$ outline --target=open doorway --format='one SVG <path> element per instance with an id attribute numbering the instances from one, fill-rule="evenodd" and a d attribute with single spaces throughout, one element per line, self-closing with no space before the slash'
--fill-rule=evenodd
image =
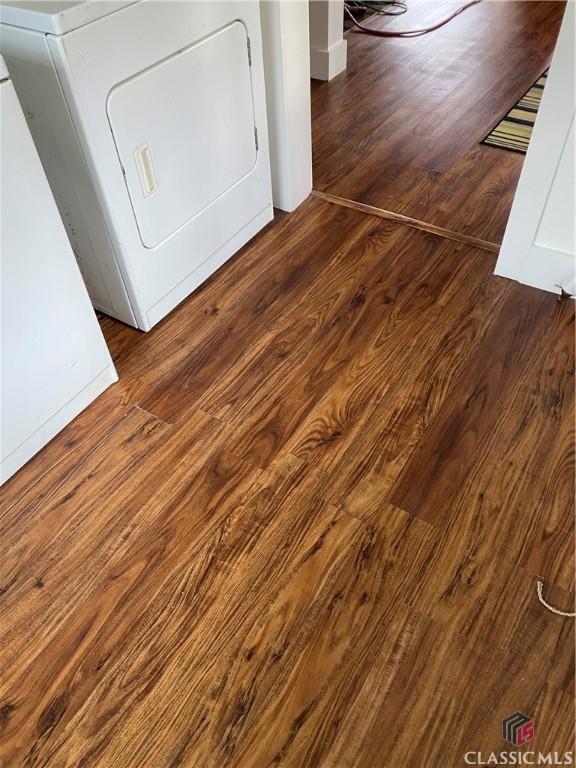
<path id="1" fill-rule="evenodd" d="M 566 5 L 562 1 L 485 1 L 474 5 L 444 26 L 428 34 L 411 38 L 379 38 L 350 27 L 344 31 L 348 51 L 347 70 L 330 82 L 312 81 L 314 187 L 319 191 L 404 216 L 469 237 L 478 239 L 498 249 L 503 237 L 524 158 L 523 153 L 483 143 L 489 132 L 502 121 L 549 67 Z M 376 30 L 424 29 L 463 6 L 461 0 L 408 0 L 404 14 L 359 16 L 361 23 Z"/>

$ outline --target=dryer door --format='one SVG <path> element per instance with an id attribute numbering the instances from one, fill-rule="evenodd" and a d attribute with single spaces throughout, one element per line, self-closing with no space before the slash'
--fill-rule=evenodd
<path id="1" fill-rule="evenodd" d="M 257 152 L 248 41 L 245 26 L 240 22 L 235 22 L 114 87 L 108 97 L 107 112 L 142 243 L 147 248 L 155 248 L 246 176 L 255 165 Z"/>

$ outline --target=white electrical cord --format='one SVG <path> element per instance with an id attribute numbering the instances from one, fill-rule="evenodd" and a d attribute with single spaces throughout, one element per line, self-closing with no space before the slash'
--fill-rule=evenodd
<path id="1" fill-rule="evenodd" d="M 576 612 L 568 612 L 562 611 L 556 608 L 550 604 L 544 599 L 543 595 L 543 591 L 544 581 L 540 577 L 537 581 L 537 594 L 540 601 L 547 609 L 556 614 L 560 616 L 573 618 L 576 617 Z"/>

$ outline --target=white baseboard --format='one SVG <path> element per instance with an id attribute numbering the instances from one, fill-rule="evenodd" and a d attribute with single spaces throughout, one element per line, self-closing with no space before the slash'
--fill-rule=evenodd
<path id="1" fill-rule="evenodd" d="M 347 40 L 341 39 L 328 50 L 323 50 L 311 47 L 310 52 L 310 78 L 327 81 L 332 79 L 346 69 L 347 57 Z"/>
<path id="2" fill-rule="evenodd" d="M 524 284 L 558 294 L 563 289 L 572 295 L 576 294 L 576 260 L 572 254 L 540 245 L 533 245 L 530 249 L 528 256 L 518 269 L 518 262 L 498 263 L 494 274 L 512 279 Z"/>

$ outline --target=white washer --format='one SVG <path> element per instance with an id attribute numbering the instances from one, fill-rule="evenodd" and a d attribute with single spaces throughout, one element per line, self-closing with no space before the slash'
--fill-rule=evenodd
<path id="1" fill-rule="evenodd" d="M 1 46 L 94 306 L 107 314 L 147 331 L 220 266 L 273 217 L 258 0 L 205 1 L 167 0 L 42 2 L 10 2 L 0 5 Z"/>
<path id="2" fill-rule="evenodd" d="M 1 346 L 0 483 L 4 482 L 117 378 L 111 359 L 88 296 L 15 92 L 0 56 L 1 214 Z"/>

